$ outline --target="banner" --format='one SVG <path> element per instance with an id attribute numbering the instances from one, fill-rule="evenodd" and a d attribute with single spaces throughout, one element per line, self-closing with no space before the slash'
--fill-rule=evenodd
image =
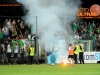
<path id="1" fill-rule="evenodd" d="M 84 52 L 84 59 L 85 63 L 98 63 L 96 62 L 100 61 L 100 52 Z"/>
<path id="2" fill-rule="evenodd" d="M 63 61 L 62 60 L 58 60 L 59 58 L 58 53 L 57 52 L 53 52 L 51 53 L 47 56 L 47 64 L 55 63 L 56 64 L 62 63 L 62 62 L 68 63 L 70 62 L 66 59 L 68 59 L 68 55 L 66 53 L 66 56 L 65 54 L 63 58 L 63 55 L 61 59 L 63 59 Z M 84 62 L 87 63 L 98 63 L 96 62 L 100 61 L 100 52 L 84 52 Z M 78 60 L 78 64 L 79 62 L 79 55 L 77 56 Z"/>

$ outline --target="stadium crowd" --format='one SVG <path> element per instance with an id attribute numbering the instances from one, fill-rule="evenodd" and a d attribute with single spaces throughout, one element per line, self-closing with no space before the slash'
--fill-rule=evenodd
<path id="1" fill-rule="evenodd" d="M 13 63 L 14 64 L 18 63 L 17 62 L 17 57 L 16 53 L 17 55 L 18 53 L 22 56 L 24 57 L 23 52 L 23 48 L 22 50 L 23 46 L 22 48 L 23 44 L 22 41 L 19 41 L 20 45 L 21 43 L 20 47 L 17 46 L 19 46 L 18 44 L 14 45 L 15 40 L 13 43 L 12 39 L 13 40 L 28 39 L 28 34 L 32 33 L 31 32 L 31 28 L 25 25 L 23 21 L 24 20 L 16 19 L 18 20 L 12 19 L 5 19 L 4 23 L 3 24 L 0 28 L 0 39 L 1 47 L 0 45 L 1 51 L 2 57 L 1 55 L 2 60 L 1 60 L 3 65 L 5 63 L 11 64 L 11 53 L 15 53 L 15 57 L 14 56 Z M 87 22 L 89 23 L 85 22 L 79 22 L 81 23 L 76 22 L 78 23 L 75 22 L 71 24 L 75 37 L 76 40 L 94 40 L 94 51 L 100 51 L 100 28 L 99 23 L 95 23 L 95 21 L 91 22 L 93 23 Z M 17 49 L 18 47 L 18 50 L 13 50 L 15 49 Z M 19 48 L 21 48 L 20 52 L 19 49 Z M 23 58 L 21 59 L 23 60 Z M 23 61 L 22 62 L 23 65 Z M 16 45 L 16 48 L 15 47 Z"/>
<path id="2" fill-rule="evenodd" d="M 79 22 L 75 23 L 75 22 L 71 24 L 72 26 L 73 32 L 74 30 L 75 39 L 78 40 L 93 40 L 94 42 L 93 43 L 94 51 L 100 51 L 100 24 L 99 23 L 95 23 L 95 21 L 91 21 L 93 22 L 83 22 L 77 23 Z"/>
<path id="3" fill-rule="evenodd" d="M 30 30 L 31 30 L 29 27 L 25 26 L 24 22 L 22 20 L 18 19 L 19 20 L 11 19 L 13 20 L 9 19 L 5 19 L 4 23 L 3 24 L 2 26 L 1 24 L 0 31 L 0 45 L 1 43 L 0 48 L 0 59 L 2 60 L 0 60 L 2 63 L 2 64 L 6 63 L 9 64 L 13 63 L 10 61 L 12 60 L 14 65 L 15 63 L 16 65 L 17 61 L 18 54 L 20 54 L 21 57 L 24 57 L 24 47 L 23 49 L 24 44 L 22 40 L 23 39 L 28 39 L 28 35 L 30 34 Z M 23 60 L 25 59 L 21 58 L 23 64 Z M 13 60 L 12 58 L 13 55 Z"/>

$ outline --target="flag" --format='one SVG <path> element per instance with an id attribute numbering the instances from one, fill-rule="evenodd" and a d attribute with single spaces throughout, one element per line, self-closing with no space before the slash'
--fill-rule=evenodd
<path id="1" fill-rule="evenodd" d="M 24 47 L 24 44 L 22 40 L 20 38 L 19 43 L 21 48 Z"/>
<path id="2" fill-rule="evenodd" d="M 13 49 L 16 50 L 16 46 L 18 42 L 16 41 L 18 40 L 14 40 L 12 41 L 13 45 Z"/>

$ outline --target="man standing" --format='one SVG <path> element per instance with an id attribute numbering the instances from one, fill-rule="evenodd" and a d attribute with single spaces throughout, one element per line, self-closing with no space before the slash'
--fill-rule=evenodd
<path id="1" fill-rule="evenodd" d="M 0 65 L 1 63 L 1 45 L 3 38 L 3 33 L 1 27 L 0 28 Z"/>
<path id="2" fill-rule="evenodd" d="M 29 51 L 29 53 L 30 63 L 32 66 L 33 61 L 34 53 L 34 51 L 35 50 L 32 44 Z"/>
<path id="3" fill-rule="evenodd" d="M 20 49 L 21 57 L 21 64 L 24 64 L 24 44 L 22 40 L 20 38 L 19 40 Z"/>
<path id="4" fill-rule="evenodd" d="M 17 61 L 18 55 L 19 47 L 18 43 L 16 43 L 16 47 L 14 51 L 14 65 L 18 64 L 17 63 Z"/>
<path id="5" fill-rule="evenodd" d="M 14 65 L 18 63 L 16 62 L 17 60 L 17 56 L 19 48 L 18 41 L 16 39 L 12 41 L 13 45 L 14 57 Z"/>
<path id="6" fill-rule="evenodd" d="M 68 54 L 68 59 L 72 66 L 74 66 L 74 50 L 71 43 L 70 45 L 69 43 L 69 48 L 68 52 L 69 56 Z"/>
<path id="7" fill-rule="evenodd" d="M 1 58 L 2 64 L 4 64 L 6 57 L 6 50 L 4 44 L 1 44 L 1 56 L 2 60 Z"/>
<path id="8" fill-rule="evenodd" d="M 79 56 L 80 64 L 83 63 L 84 65 L 84 60 L 83 53 L 84 55 L 83 51 L 84 53 L 84 48 L 83 44 L 82 44 L 79 42 L 78 41 L 79 47 Z"/>
<path id="9" fill-rule="evenodd" d="M 11 64 L 11 57 L 12 47 L 10 43 L 10 41 L 7 46 L 7 54 L 8 64 Z"/>
<path id="10" fill-rule="evenodd" d="M 79 52 L 78 50 L 78 46 L 75 42 L 74 44 L 75 48 L 74 49 L 74 58 L 75 64 L 78 64 L 77 60 L 77 56 Z"/>

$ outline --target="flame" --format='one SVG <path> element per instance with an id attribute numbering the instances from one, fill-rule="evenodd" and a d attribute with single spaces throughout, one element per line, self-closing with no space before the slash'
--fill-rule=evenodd
<path id="1" fill-rule="evenodd" d="M 66 60 L 63 60 L 63 65 L 66 65 Z"/>
<path id="2" fill-rule="evenodd" d="M 66 63 L 64 61 L 64 65 L 66 65 Z"/>

